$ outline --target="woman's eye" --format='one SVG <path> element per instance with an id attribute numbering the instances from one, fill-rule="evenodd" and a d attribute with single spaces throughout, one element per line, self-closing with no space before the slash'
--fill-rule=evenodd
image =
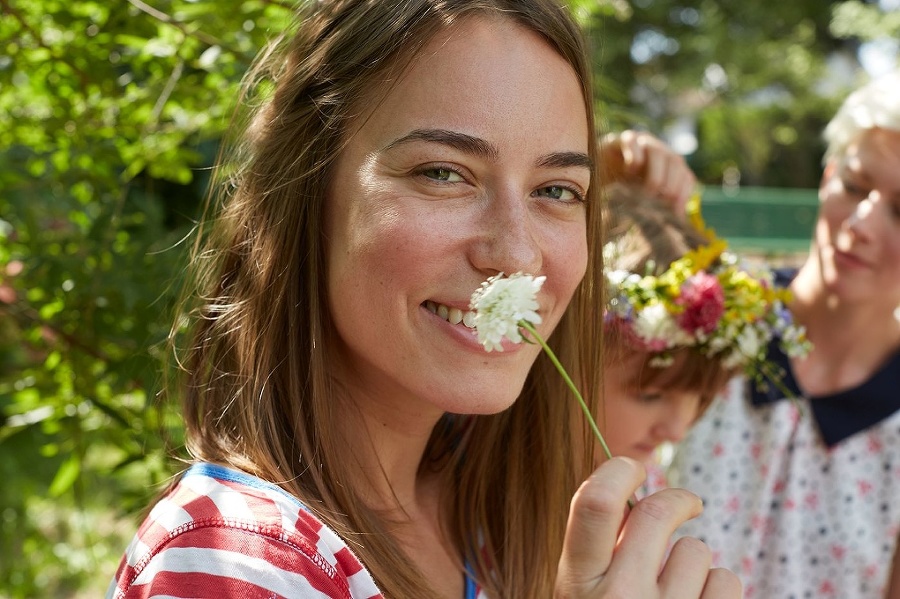
<path id="1" fill-rule="evenodd" d="M 844 189 L 848 194 L 856 196 L 863 196 L 867 195 L 866 191 L 861 187 L 853 183 L 854 182 L 844 180 L 843 185 Z"/>
<path id="2" fill-rule="evenodd" d="M 434 168 L 423 169 L 420 174 L 432 180 L 443 182 L 460 182 L 464 179 L 456 172 L 447 168 L 436 167 Z"/>
<path id="3" fill-rule="evenodd" d="M 573 201 L 575 200 L 582 201 L 582 195 L 567 187 L 555 185 L 539 188 L 533 193 L 537 196 L 542 197 L 547 197 L 551 199 L 563 201 Z"/>

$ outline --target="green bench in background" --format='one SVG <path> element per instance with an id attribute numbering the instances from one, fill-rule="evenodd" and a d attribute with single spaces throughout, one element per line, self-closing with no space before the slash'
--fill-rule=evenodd
<path id="1" fill-rule="evenodd" d="M 805 189 L 750 187 L 726 188 L 709 186 L 702 190 L 701 212 L 708 226 L 714 230 L 718 236 L 727 240 L 734 250 L 769 255 L 806 253 L 808 249 L 818 211 L 818 189 Z"/>

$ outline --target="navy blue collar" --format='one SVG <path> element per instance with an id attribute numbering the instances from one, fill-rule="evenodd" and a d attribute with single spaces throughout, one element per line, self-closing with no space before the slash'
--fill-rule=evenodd
<path id="1" fill-rule="evenodd" d="M 851 436 L 875 425 L 900 410 L 900 351 L 898 351 L 866 381 L 856 387 L 832 394 L 820 396 L 810 396 L 808 402 L 826 445 L 830 448 Z M 803 397 L 790 366 L 789 360 L 779 347 L 777 340 L 773 340 L 768 349 L 768 359 L 784 374 L 780 384 L 795 397 Z M 748 381 L 750 401 L 756 407 L 785 399 L 783 391 L 770 384 L 759 385 L 754 381 Z"/>
<path id="2" fill-rule="evenodd" d="M 875 425 L 900 410 L 900 349 L 887 362 L 866 381 L 854 388 L 823 396 L 809 396 L 809 403 L 824 442 L 830 448 L 851 436 Z M 754 381 L 748 381 L 750 401 L 755 407 L 785 399 L 784 389 L 793 397 L 802 398 L 803 394 L 793 375 L 788 357 L 780 350 L 778 339 L 770 343 L 767 354 L 768 359 L 783 376 L 781 380 L 781 389 L 770 383 L 760 386 Z M 775 286 L 788 287 L 796 274 L 797 269 L 775 269 Z"/>

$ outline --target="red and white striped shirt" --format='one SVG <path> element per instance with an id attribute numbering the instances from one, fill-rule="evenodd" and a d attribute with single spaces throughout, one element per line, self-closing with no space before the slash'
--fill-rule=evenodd
<path id="1" fill-rule="evenodd" d="M 382 597 L 371 576 L 341 538 L 312 514 L 295 498 L 278 487 L 248 474 L 211 464 L 197 464 L 190 468 L 175 487 L 155 506 L 128 547 L 106 596 L 110 599 L 157 597 L 182 597 L 220 599 L 236 598 L 369 599 Z"/>

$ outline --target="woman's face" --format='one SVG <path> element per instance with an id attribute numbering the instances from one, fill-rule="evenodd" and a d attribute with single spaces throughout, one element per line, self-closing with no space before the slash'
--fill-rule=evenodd
<path id="1" fill-rule="evenodd" d="M 639 383 L 641 367 L 645 369 L 646 355 L 638 353 L 630 353 L 623 359 L 607 363 L 604 372 L 604 435 L 613 456 L 624 456 L 643 461 L 650 460 L 656 448 L 664 442 L 676 443 L 681 440 L 698 415 L 700 404 L 700 393 L 676 389 L 663 384 L 641 387 Z M 677 361 L 667 369 L 677 373 L 679 365 Z"/>
<path id="2" fill-rule="evenodd" d="M 835 294 L 844 302 L 865 302 L 868 307 L 882 302 L 890 311 L 900 303 L 900 132 L 871 128 L 865 132 L 850 146 L 845 154 L 827 164 L 820 188 L 820 212 L 816 230 L 816 244 L 824 282 L 828 291 Z"/>
<path id="3" fill-rule="evenodd" d="M 503 352 L 487 353 L 462 321 L 472 293 L 491 274 L 522 272 L 548 277 L 538 297 L 543 321 L 538 330 L 546 336 L 555 328 L 584 273 L 587 256 L 585 209 L 582 199 L 591 181 L 588 153 L 590 134 L 580 84 L 571 66 L 538 35 L 501 18 L 471 18 L 433 39 L 384 99 L 372 108 L 366 106 L 335 166 L 327 192 L 326 218 L 329 304 L 339 338 L 336 357 L 340 381 L 353 397 L 363 399 L 394 418 L 412 414 L 432 418 L 438 413 L 495 413 L 508 407 L 519 394 L 540 346 L 522 343 Z"/>

